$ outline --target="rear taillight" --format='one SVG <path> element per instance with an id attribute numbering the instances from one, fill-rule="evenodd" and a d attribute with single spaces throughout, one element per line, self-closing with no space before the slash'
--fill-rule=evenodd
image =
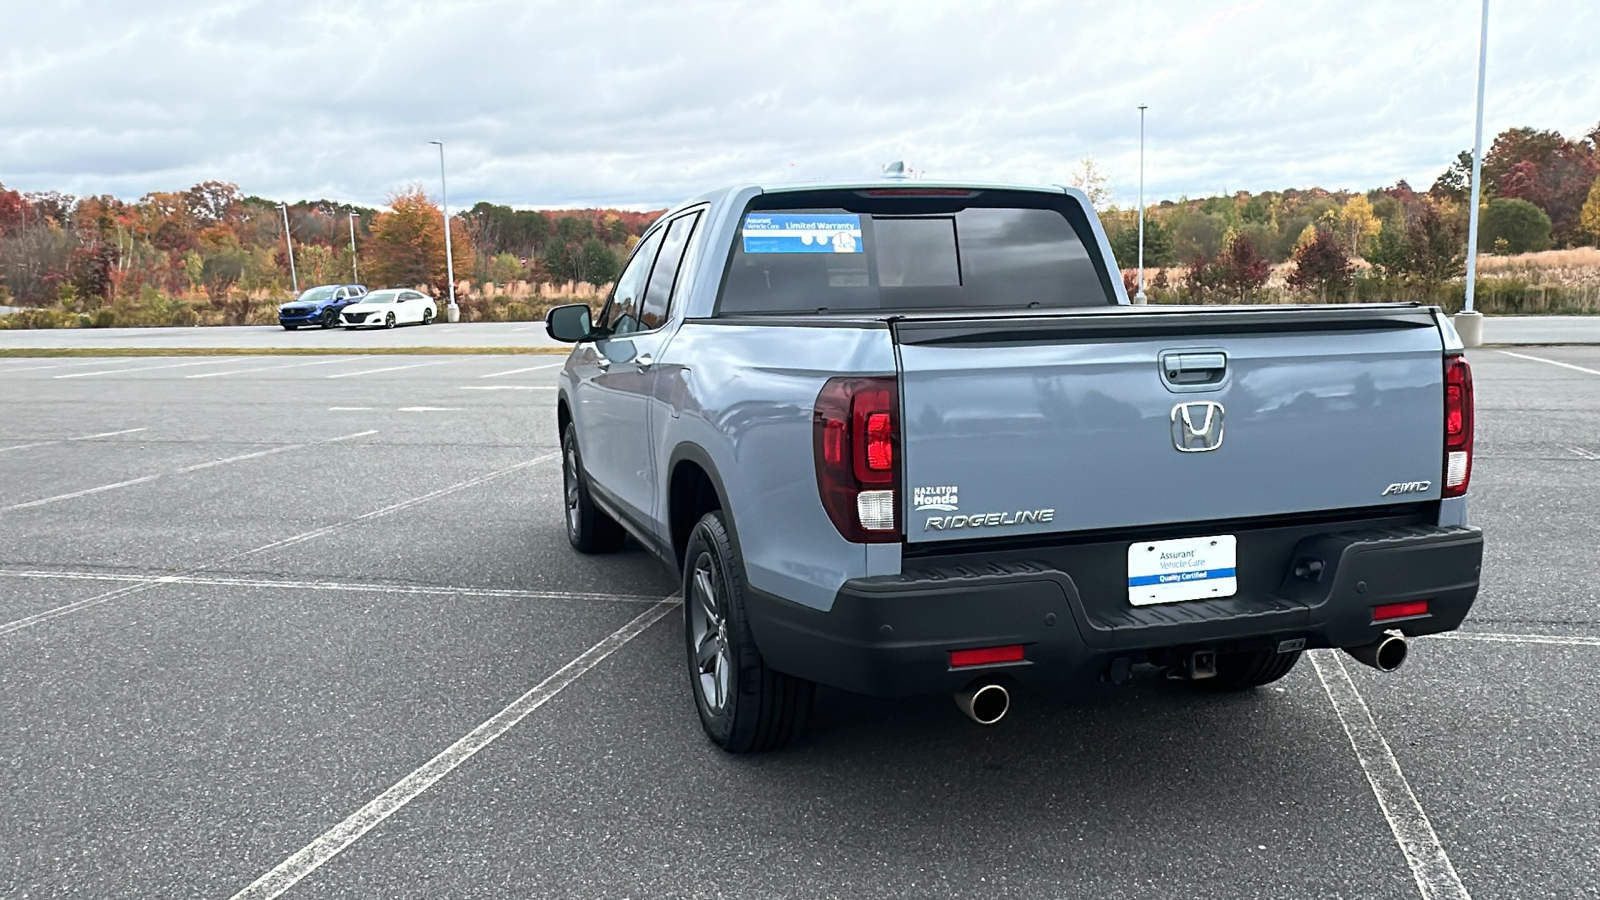
<path id="1" fill-rule="evenodd" d="M 892 542 L 900 539 L 896 498 L 899 452 L 898 423 L 898 384 L 892 377 L 839 377 L 828 380 L 817 397 L 814 416 L 814 452 L 820 498 L 829 517 L 842 536 L 853 542 Z"/>
<path id="2" fill-rule="evenodd" d="M 1443 497 L 1457 497 L 1465 494 L 1470 482 L 1474 428 L 1474 406 L 1471 370 L 1466 360 L 1460 356 L 1447 359 L 1445 383 L 1445 431 Z"/>

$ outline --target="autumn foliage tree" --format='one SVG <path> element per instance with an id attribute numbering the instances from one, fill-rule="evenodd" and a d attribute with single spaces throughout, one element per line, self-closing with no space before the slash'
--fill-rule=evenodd
<path id="1" fill-rule="evenodd" d="M 1353 268 L 1349 257 L 1331 232 L 1325 229 L 1318 229 L 1310 241 L 1304 244 L 1296 251 L 1294 259 L 1295 267 L 1286 280 L 1291 287 L 1303 290 L 1316 290 L 1321 301 L 1326 302 L 1329 292 L 1347 289 L 1352 283 Z"/>
<path id="2" fill-rule="evenodd" d="M 1246 302 L 1265 285 L 1270 274 L 1271 262 L 1259 253 L 1248 235 L 1240 234 L 1235 236 L 1215 259 L 1196 258 L 1190 265 L 1187 286 L 1196 299 L 1204 299 L 1209 295 L 1222 294 L 1231 302 Z"/>
<path id="3" fill-rule="evenodd" d="M 368 282 L 375 286 L 429 286 L 441 295 L 448 290 L 444 229 L 440 207 L 431 202 L 419 186 L 389 196 L 390 211 L 377 214 L 372 223 L 370 236 L 363 251 L 361 266 Z M 472 243 L 460 218 L 451 219 L 451 246 L 458 278 L 470 272 L 473 264 Z"/>

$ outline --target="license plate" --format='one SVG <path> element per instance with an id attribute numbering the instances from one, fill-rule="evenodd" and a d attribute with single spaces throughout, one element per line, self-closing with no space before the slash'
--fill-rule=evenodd
<path id="1" fill-rule="evenodd" d="M 1236 565 L 1236 539 L 1232 534 L 1134 543 L 1128 549 L 1128 594 L 1130 605 L 1139 606 L 1233 596 L 1237 590 Z"/>

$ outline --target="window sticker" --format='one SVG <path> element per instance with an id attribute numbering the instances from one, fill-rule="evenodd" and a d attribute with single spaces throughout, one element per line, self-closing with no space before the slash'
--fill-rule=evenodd
<path id="1" fill-rule="evenodd" d="M 743 249 L 745 253 L 863 253 L 861 217 L 855 214 L 785 214 L 751 213 L 746 215 L 743 226 Z"/>

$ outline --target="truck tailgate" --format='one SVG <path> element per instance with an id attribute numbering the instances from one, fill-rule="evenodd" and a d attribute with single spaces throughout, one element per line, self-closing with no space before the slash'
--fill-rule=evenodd
<path id="1" fill-rule="evenodd" d="M 1067 315 L 907 318 L 892 321 L 900 369 L 906 541 L 949 541 L 1244 518 L 1415 502 L 1440 498 L 1443 415 L 1443 342 L 1431 310 L 1407 306 L 1374 307 L 1134 309 Z"/>

